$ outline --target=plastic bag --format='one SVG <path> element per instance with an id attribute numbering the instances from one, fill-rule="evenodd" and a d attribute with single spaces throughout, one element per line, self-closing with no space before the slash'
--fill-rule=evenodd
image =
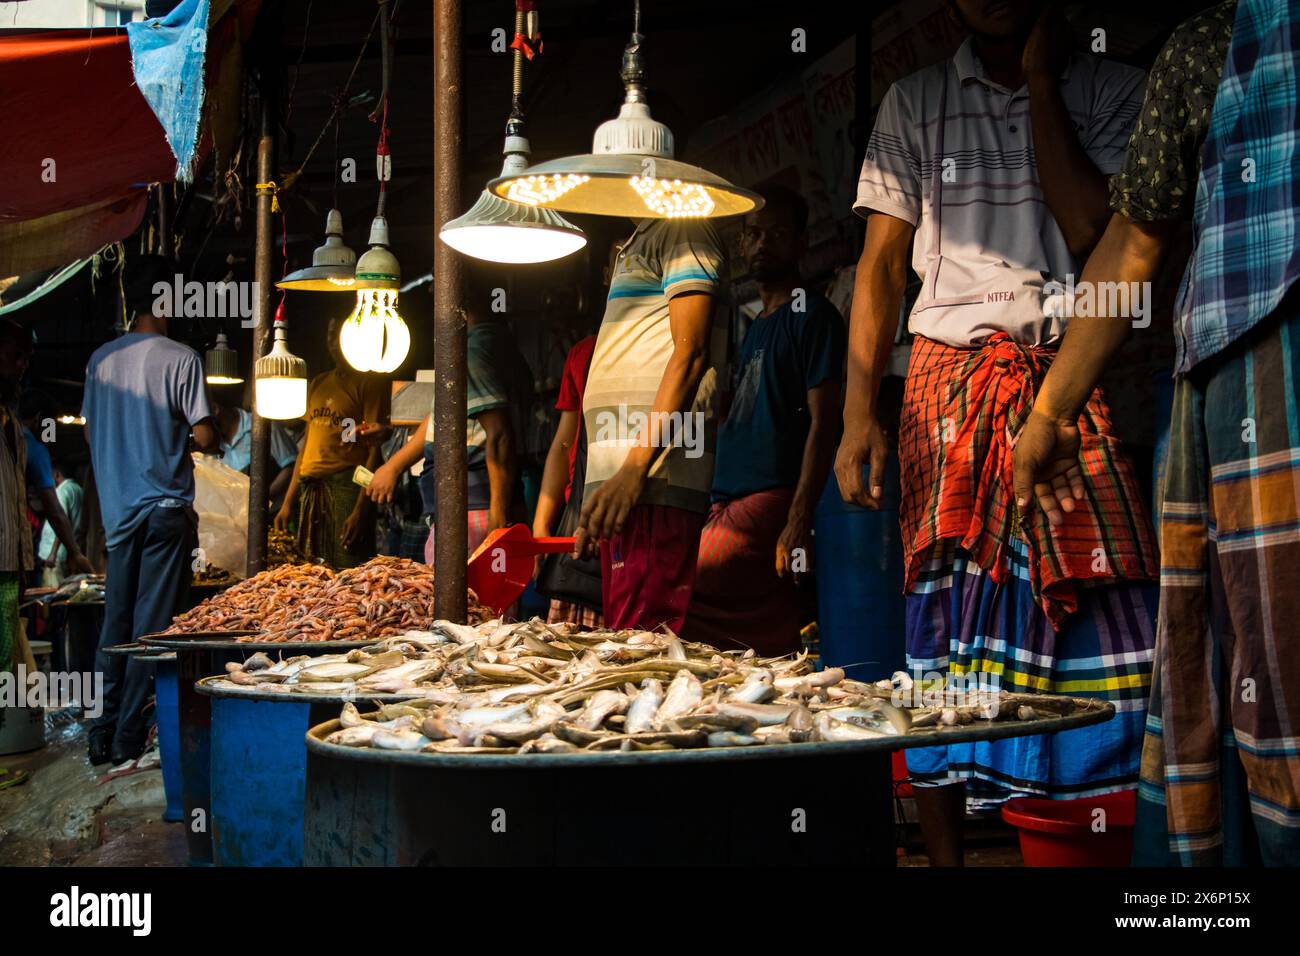
<path id="1" fill-rule="evenodd" d="M 194 453 L 195 500 L 194 507 L 198 515 L 198 537 L 203 559 L 208 567 L 223 568 L 241 577 L 246 577 L 249 477 L 220 462 L 219 458 Z"/>

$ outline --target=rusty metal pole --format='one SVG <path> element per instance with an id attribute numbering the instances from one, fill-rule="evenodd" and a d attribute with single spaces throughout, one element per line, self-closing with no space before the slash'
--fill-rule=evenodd
<path id="1" fill-rule="evenodd" d="M 251 575 L 265 569 L 267 549 L 270 422 L 254 411 L 252 421 L 247 546 L 247 573 Z M 272 206 L 274 198 L 274 188 L 258 188 L 256 196 L 254 315 L 252 361 L 254 365 L 265 351 L 273 320 L 271 298 L 274 291 L 273 258 L 274 247 Z M 259 184 L 270 184 L 274 178 L 277 121 L 273 89 L 274 80 L 270 73 L 276 68 L 272 65 L 264 73 L 261 94 L 261 124 L 257 158 Z"/>
<path id="2" fill-rule="evenodd" d="M 436 613 L 440 618 L 458 621 L 466 620 L 467 504 L 466 437 L 467 324 L 464 306 L 464 275 L 461 261 L 450 246 L 434 238 L 434 341 L 436 378 L 433 417 L 435 433 L 436 541 L 435 559 Z M 461 214 L 461 154 L 463 110 L 462 0 L 434 0 L 434 237 L 438 235 L 444 223 Z"/>

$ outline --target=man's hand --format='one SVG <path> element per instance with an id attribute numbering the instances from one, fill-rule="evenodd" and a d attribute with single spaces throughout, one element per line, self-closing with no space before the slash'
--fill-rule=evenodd
<path id="1" fill-rule="evenodd" d="M 365 489 L 365 494 L 374 502 L 378 504 L 386 504 L 392 501 L 400 475 L 386 463 L 375 471 L 370 485 Z"/>
<path id="2" fill-rule="evenodd" d="M 95 573 L 94 567 L 84 553 L 78 551 L 69 555 L 67 559 L 68 570 L 74 574 L 78 573 L 82 573 L 90 575 Z M 47 565 L 52 568 L 54 564 L 53 560 L 50 560 Z"/>
<path id="3" fill-rule="evenodd" d="M 1059 78 L 1072 52 L 1073 42 L 1068 22 L 1056 6 L 1049 3 L 1041 12 L 1027 40 L 1022 56 L 1022 70 L 1027 81 L 1031 79 L 1046 79 L 1055 80 Z"/>
<path id="4" fill-rule="evenodd" d="M 287 533 L 289 523 L 291 516 L 291 508 L 287 499 L 273 519 L 273 526 L 276 531 Z"/>
<path id="5" fill-rule="evenodd" d="M 348 516 L 344 523 L 340 536 L 340 543 L 345 550 L 352 551 L 362 542 L 369 528 L 370 523 L 365 515 L 361 513 L 359 509 L 354 509 Z"/>
<path id="6" fill-rule="evenodd" d="M 784 577 L 787 572 L 793 574 L 797 573 L 793 567 L 793 552 L 797 549 L 806 549 L 810 521 L 806 515 L 797 514 L 792 511 L 776 545 L 775 563 L 776 571 L 779 577 Z"/>
<path id="7" fill-rule="evenodd" d="M 889 449 L 887 437 L 875 416 L 869 416 L 859 421 L 846 418 L 844 433 L 837 452 L 834 468 L 838 486 L 843 500 L 874 510 L 881 506 L 883 495 L 883 481 Z M 869 490 L 864 488 L 862 468 L 863 464 L 868 464 L 871 486 Z"/>
<path id="8" fill-rule="evenodd" d="M 1079 460 L 1081 441 L 1077 423 L 1063 423 L 1035 410 L 1030 415 L 1017 438 L 1013 456 L 1014 487 L 1017 507 L 1024 513 L 1031 507 L 1034 496 L 1054 527 L 1064 523 L 1064 513 L 1074 512 L 1076 500 L 1083 500 L 1085 490 Z"/>
<path id="9" fill-rule="evenodd" d="M 638 467 L 625 464 L 590 496 L 584 502 L 575 535 L 574 558 L 581 558 L 594 555 L 596 544 L 620 533 L 631 510 L 639 501 L 645 482 L 645 473 Z"/>

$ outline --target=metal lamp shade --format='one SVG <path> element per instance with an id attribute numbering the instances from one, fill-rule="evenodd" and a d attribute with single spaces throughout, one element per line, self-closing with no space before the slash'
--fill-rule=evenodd
<path id="1" fill-rule="evenodd" d="M 580 228 L 550 209 L 509 202 L 485 190 L 474 205 L 463 215 L 446 223 L 440 233 L 441 240 L 462 254 L 487 261 L 511 264 L 541 263 L 564 258 L 587 245 L 587 237 Z"/>
<path id="2" fill-rule="evenodd" d="M 510 201 L 562 212 L 634 218 L 716 218 L 743 215 L 762 207 L 762 197 L 699 167 L 660 156 L 630 153 L 579 154 L 535 165 L 520 173 L 497 178 L 488 184 L 488 189 L 497 196 Z M 669 191 L 669 202 L 657 207 L 649 203 L 634 181 L 663 184 Z M 672 192 L 686 186 L 693 200 L 705 196 L 708 200 L 684 209 L 672 209 Z"/>
<path id="3" fill-rule="evenodd" d="M 357 258 L 354 251 L 344 243 L 341 213 L 336 209 L 331 209 L 327 217 L 326 236 L 325 243 L 313 251 L 313 262 L 311 266 L 295 271 L 276 283 L 277 288 L 296 291 L 349 292 L 356 288 L 355 274 Z"/>
<path id="4" fill-rule="evenodd" d="M 219 334 L 215 346 L 205 352 L 205 379 L 208 384 L 219 385 L 240 384 L 244 381 L 238 365 L 238 352 L 228 347 L 226 334 Z"/>

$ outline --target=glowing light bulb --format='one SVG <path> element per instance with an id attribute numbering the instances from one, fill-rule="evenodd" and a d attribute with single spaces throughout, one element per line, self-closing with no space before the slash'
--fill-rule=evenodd
<path id="1" fill-rule="evenodd" d="M 577 174 L 556 174 L 554 175 L 533 175 L 516 180 L 510 183 L 507 198 L 512 201 L 532 206 L 545 205 L 555 201 L 567 193 L 589 181 L 590 176 Z"/>
<path id="2" fill-rule="evenodd" d="M 634 176 L 629 179 L 629 183 L 652 213 L 663 218 L 707 218 L 715 208 L 715 202 L 703 186 L 692 183 L 683 183 L 680 179 L 666 180 L 647 177 Z"/>
<path id="3" fill-rule="evenodd" d="M 260 377 L 255 380 L 255 405 L 258 415 L 264 418 L 280 420 L 289 420 L 302 418 L 305 413 L 308 383 L 306 378 L 288 377 Z"/>
<path id="4" fill-rule="evenodd" d="M 364 372 L 390 373 L 400 366 L 409 352 L 410 342 L 409 328 L 396 309 L 397 289 L 363 289 L 358 292 L 356 307 L 340 329 L 340 348 L 345 358 L 354 369 Z"/>

